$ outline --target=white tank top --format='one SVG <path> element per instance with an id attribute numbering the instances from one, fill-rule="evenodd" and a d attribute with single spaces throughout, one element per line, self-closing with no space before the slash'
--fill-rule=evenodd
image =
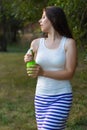
<path id="1" fill-rule="evenodd" d="M 58 48 L 54 49 L 48 49 L 45 45 L 45 40 L 46 39 L 42 38 L 40 40 L 39 46 L 36 58 L 36 63 L 40 65 L 44 70 L 49 70 L 53 71 L 62 70 L 64 69 L 64 67 L 66 60 L 66 56 L 64 46 L 67 38 L 65 37 L 63 37 Z M 38 76 L 36 88 L 36 95 L 56 95 L 64 93 L 68 93 L 72 92 L 71 85 L 69 81 L 70 80 L 57 80 L 55 79 L 42 76 Z"/>

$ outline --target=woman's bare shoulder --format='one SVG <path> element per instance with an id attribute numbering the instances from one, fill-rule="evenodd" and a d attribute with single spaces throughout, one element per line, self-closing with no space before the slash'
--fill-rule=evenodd
<path id="1" fill-rule="evenodd" d="M 75 39 L 71 38 L 68 38 L 67 41 L 68 46 L 70 44 L 76 44 L 76 43 Z"/>
<path id="2" fill-rule="evenodd" d="M 32 47 L 34 51 L 37 51 L 39 46 L 40 40 L 42 38 L 36 38 L 38 39 L 34 39 L 31 43 L 31 47 Z"/>
<path id="3" fill-rule="evenodd" d="M 74 47 L 75 48 L 76 47 L 76 43 L 75 39 L 71 38 L 68 38 L 66 41 L 65 48 L 70 48 Z"/>

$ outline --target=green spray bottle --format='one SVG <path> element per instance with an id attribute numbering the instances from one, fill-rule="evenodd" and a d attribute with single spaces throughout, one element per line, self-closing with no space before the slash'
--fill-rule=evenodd
<path id="1" fill-rule="evenodd" d="M 27 69 L 28 68 L 34 66 L 36 64 L 34 58 L 32 61 L 28 61 L 26 64 Z M 30 48 L 27 53 L 28 54 L 32 55 L 33 59 L 34 57 L 34 53 L 32 48 Z"/>

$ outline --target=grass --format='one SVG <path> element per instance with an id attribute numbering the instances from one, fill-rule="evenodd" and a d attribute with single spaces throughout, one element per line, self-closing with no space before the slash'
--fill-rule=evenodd
<path id="1" fill-rule="evenodd" d="M 36 130 L 36 126 L 34 110 L 34 96 L 36 80 L 34 79 L 29 79 L 26 73 L 26 70 L 25 65 L 23 59 L 24 55 L 23 51 L 22 53 L 14 53 L 8 52 L 10 53 L 0 53 L 0 130 Z M 87 72 L 87 61 L 84 61 L 85 55 L 80 54 L 79 59 L 79 61 L 75 76 L 71 82 L 73 86 L 73 93 L 74 97 L 73 104 L 69 118 L 67 125 L 67 129 L 65 130 L 86 130 L 87 128 Z"/>

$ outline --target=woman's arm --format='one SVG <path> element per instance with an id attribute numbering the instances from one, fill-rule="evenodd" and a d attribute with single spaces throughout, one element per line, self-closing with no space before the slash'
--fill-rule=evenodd
<path id="1" fill-rule="evenodd" d="M 31 49 L 32 47 L 34 53 L 34 57 L 35 59 L 36 55 L 38 47 L 39 39 L 36 39 L 32 41 L 30 47 Z M 27 54 L 27 52 L 24 56 L 24 61 L 25 63 L 32 60 L 33 58 L 31 54 Z"/>

